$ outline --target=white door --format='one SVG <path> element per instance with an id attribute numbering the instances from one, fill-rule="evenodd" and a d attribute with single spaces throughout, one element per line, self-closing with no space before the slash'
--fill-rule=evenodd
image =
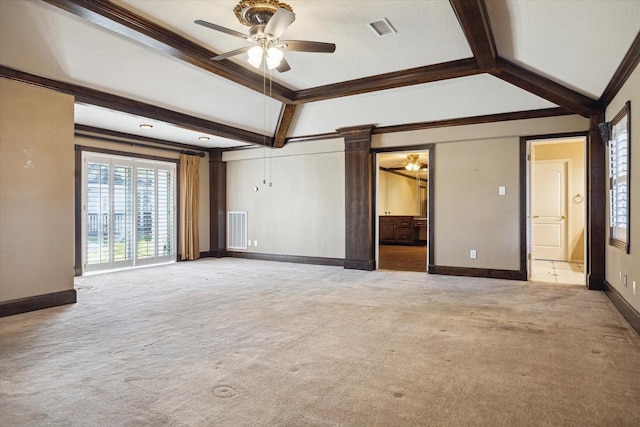
<path id="1" fill-rule="evenodd" d="M 567 261 L 567 205 L 566 201 L 567 189 L 567 176 L 568 162 L 564 160 L 551 160 L 549 161 L 538 161 L 534 162 L 532 198 L 532 210 L 533 214 L 532 227 L 532 249 L 534 258 L 552 260 Z"/>

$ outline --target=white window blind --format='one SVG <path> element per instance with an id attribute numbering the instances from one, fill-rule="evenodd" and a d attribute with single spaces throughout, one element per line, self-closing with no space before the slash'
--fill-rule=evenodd
<path id="1" fill-rule="evenodd" d="M 171 261 L 175 261 L 176 233 L 176 168 L 174 163 L 154 162 L 140 159 L 89 153 L 83 153 L 83 166 L 84 187 L 83 196 L 83 271 L 92 271 L 136 266 Z"/>

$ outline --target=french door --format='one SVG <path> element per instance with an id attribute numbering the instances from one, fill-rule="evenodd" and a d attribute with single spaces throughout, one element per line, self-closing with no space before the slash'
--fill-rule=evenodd
<path id="1" fill-rule="evenodd" d="M 174 163 L 152 161 L 118 156 L 89 153 L 84 152 L 83 160 L 83 272 L 123 268 L 174 261 L 176 256 L 176 168 Z"/>

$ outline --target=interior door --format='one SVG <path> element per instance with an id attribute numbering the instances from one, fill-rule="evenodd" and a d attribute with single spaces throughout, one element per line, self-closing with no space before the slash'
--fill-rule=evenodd
<path id="1" fill-rule="evenodd" d="M 567 176 L 568 162 L 564 160 L 551 160 L 547 161 L 538 161 L 534 162 L 532 201 L 533 218 L 532 223 L 532 249 L 534 258 L 552 260 L 567 261 L 567 205 L 566 201 L 567 195 Z"/>

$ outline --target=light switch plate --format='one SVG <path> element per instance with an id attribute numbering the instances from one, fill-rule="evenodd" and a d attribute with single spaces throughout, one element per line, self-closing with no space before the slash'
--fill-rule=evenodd
<path id="1" fill-rule="evenodd" d="M 504 186 L 499 186 L 499 190 L 498 194 L 502 196 L 506 195 L 506 187 Z"/>

